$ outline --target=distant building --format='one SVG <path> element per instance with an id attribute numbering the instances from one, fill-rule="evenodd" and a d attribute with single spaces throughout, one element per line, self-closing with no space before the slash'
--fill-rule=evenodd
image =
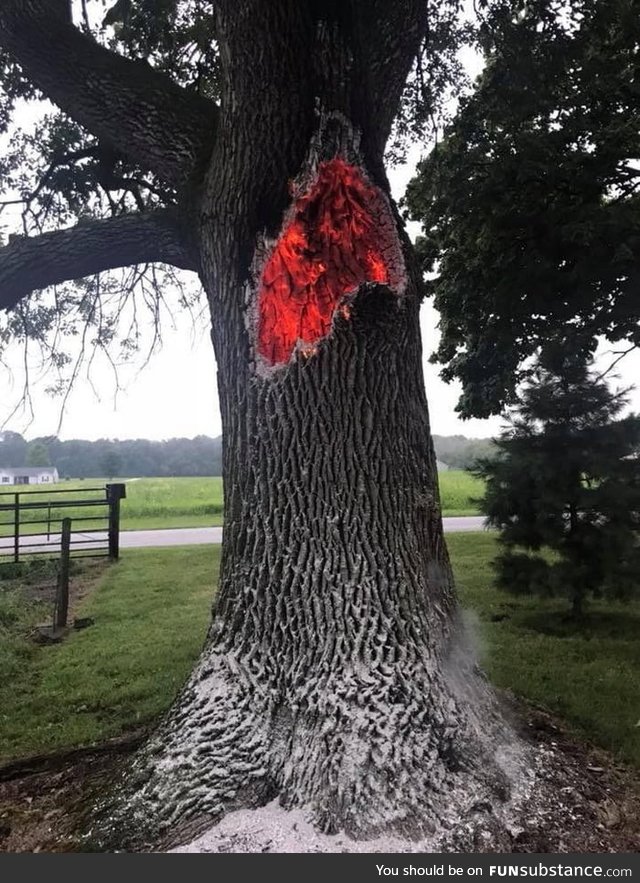
<path id="1" fill-rule="evenodd" d="M 15 485 L 51 484 L 59 481 L 58 470 L 54 467 L 0 467 L 0 486 Z"/>
<path id="2" fill-rule="evenodd" d="M 437 460 L 437 470 L 438 472 L 447 471 L 450 469 L 449 465 L 439 460 Z"/>

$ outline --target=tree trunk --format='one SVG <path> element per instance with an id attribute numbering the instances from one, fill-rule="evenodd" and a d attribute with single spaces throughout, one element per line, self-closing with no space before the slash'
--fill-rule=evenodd
<path id="1" fill-rule="evenodd" d="M 572 559 L 573 559 L 576 572 L 573 583 L 570 587 L 571 613 L 570 618 L 575 621 L 582 619 L 584 612 L 584 600 L 587 589 L 584 579 L 583 568 L 580 567 L 582 556 L 581 546 L 578 535 L 580 524 L 577 504 L 573 500 L 569 505 L 569 512 L 570 520 L 566 546 Z M 581 482 L 581 476 L 577 475 L 575 481 L 575 486 L 579 487 Z"/>
<path id="2" fill-rule="evenodd" d="M 220 31 L 229 50 L 220 137 L 201 206 L 201 276 L 211 301 L 224 439 L 225 522 L 219 591 L 206 647 L 192 677 L 128 777 L 127 798 L 111 816 L 155 842 L 182 839 L 237 807 L 258 806 L 278 795 L 284 807 L 308 807 L 319 829 L 366 838 L 387 830 L 416 838 L 465 814 L 477 801 L 507 796 L 508 784 L 497 757 L 510 740 L 464 640 L 443 539 L 436 470 L 422 376 L 418 291 L 411 250 L 389 197 L 382 161 L 384 107 L 377 115 L 353 92 L 362 85 L 353 75 L 343 24 L 307 21 L 304 3 L 255 4 L 250 26 L 220 3 Z M 357 170 L 370 192 L 379 243 L 390 265 L 388 282 L 366 281 L 345 293 L 326 334 L 311 346 L 299 346 L 281 364 L 266 364 L 258 343 L 260 275 L 291 214 L 291 179 L 298 194 L 312 189 L 322 163 L 338 157 Z M 262 52 L 257 58 L 247 29 L 260 36 Z"/>

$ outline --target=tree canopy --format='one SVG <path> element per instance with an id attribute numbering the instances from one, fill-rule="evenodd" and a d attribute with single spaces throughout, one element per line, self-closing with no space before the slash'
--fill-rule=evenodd
<path id="1" fill-rule="evenodd" d="M 0 256 L 0 312 L 0 352 L 11 343 L 35 341 L 51 368 L 49 390 L 63 394 L 96 353 L 114 367 L 146 346 L 150 354 L 162 337 L 162 318 L 168 320 L 175 308 L 186 308 L 198 321 L 200 289 L 195 279 L 179 270 L 199 270 L 187 221 L 198 202 L 203 172 L 215 142 L 221 95 L 220 56 L 213 5 L 199 0 L 93 0 L 5 3 L 0 18 L 0 136 L 4 133 L 7 148 L 0 160 L 0 219 L 7 222 L 8 247 Z M 438 3 L 427 0 L 422 11 L 430 22 L 411 76 L 404 87 L 388 147 L 390 162 L 402 159 L 409 137 L 422 136 L 440 120 L 450 94 L 465 77 L 456 51 L 470 36 L 469 26 L 460 18 L 457 0 Z M 22 122 L 29 105 L 46 109 L 32 124 Z"/>
<path id="2" fill-rule="evenodd" d="M 131 439 L 125 440 L 103 439 L 92 441 L 77 439 L 62 441 L 55 437 L 43 437 L 34 439 L 27 443 L 20 434 L 11 432 L 0 433 L 0 467 L 17 467 L 27 465 L 51 465 L 56 467 L 61 478 L 91 478 L 103 475 L 127 477 L 132 476 L 205 476 L 222 474 L 222 439 L 199 436 L 192 439 L 176 438 L 159 441 L 144 439 Z M 32 461 L 34 450 L 38 450 L 45 459 L 41 464 Z"/>
<path id="3" fill-rule="evenodd" d="M 423 224 L 424 235 L 420 247 L 424 270 L 432 275 L 427 285 L 440 312 L 442 336 L 433 360 L 443 365 L 442 377 L 461 380 L 464 392 L 457 408 L 463 416 L 487 417 L 513 400 L 518 383 L 530 375 L 532 355 L 561 343 L 569 352 L 593 353 L 599 336 L 626 346 L 640 344 L 640 17 L 638 0 L 529 0 L 501 0 L 483 5 L 479 41 L 486 65 L 471 95 L 463 99 L 444 139 L 424 160 L 409 187 L 406 202 L 409 215 Z"/>

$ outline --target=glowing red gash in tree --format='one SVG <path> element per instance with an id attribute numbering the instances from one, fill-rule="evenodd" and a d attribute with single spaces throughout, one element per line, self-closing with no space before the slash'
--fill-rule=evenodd
<path id="1" fill-rule="evenodd" d="M 337 157 L 319 164 L 317 177 L 312 186 L 295 201 L 284 229 L 262 271 L 259 296 L 258 352 L 269 365 L 287 363 L 297 344 L 312 346 L 329 333 L 334 314 L 347 294 L 356 290 L 364 282 L 376 282 L 398 287 L 393 268 L 385 258 L 381 234 L 381 215 L 389 215 L 389 209 L 379 191 L 366 181 L 360 169 Z"/>

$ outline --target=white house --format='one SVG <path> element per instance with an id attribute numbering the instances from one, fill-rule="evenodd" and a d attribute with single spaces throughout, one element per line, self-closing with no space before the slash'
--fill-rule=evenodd
<path id="1" fill-rule="evenodd" d="M 0 466 L 0 486 L 17 485 L 50 484 L 58 482 L 59 478 L 58 472 L 55 467 L 4 467 Z"/>

